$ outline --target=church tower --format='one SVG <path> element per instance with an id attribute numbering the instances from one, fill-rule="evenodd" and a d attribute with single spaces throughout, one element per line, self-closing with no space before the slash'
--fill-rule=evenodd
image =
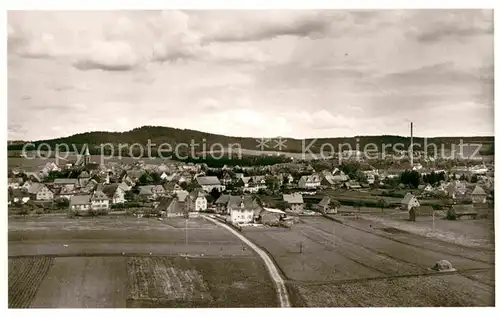
<path id="1" fill-rule="evenodd" d="M 90 155 L 88 147 L 88 145 L 85 150 L 83 165 L 86 166 L 90 163 Z"/>

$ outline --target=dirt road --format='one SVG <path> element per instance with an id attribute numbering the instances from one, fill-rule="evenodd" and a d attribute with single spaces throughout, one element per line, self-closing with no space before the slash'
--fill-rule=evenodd
<path id="1" fill-rule="evenodd" d="M 229 226 L 219 221 L 206 216 L 202 215 L 202 217 L 215 223 L 226 229 L 236 236 L 255 251 L 263 260 L 276 286 L 276 289 L 279 301 L 281 307 L 291 307 L 291 306 L 287 290 L 283 279 L 281 276 L 279 271 L 276 266 L 268 255 L 263 250 L 258 247 L 245 237 Z"/>

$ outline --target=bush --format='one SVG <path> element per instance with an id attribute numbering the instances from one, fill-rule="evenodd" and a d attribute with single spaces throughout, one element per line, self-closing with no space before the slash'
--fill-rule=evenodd
<path id="1" fill-rule="evenodd" d="M 112 204 L 110 208 L 113 209 L 123 209 L 127 206 L 123 203 L 115 203 L 117 204 Z"/>
<path id="2" fill-rule="evenodd" d="M 446 217 L 447 220 L 457 220 L 457 216 L 455 212 L 451 209 L 449 209 L 447 214 Z"/>

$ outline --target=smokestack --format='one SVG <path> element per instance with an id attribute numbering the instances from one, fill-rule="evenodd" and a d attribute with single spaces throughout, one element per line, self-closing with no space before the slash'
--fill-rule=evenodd
<path id="1" fill-rule="evenodd" d="M 411 166 L 413 169 L 413 122 L 411 122 L 410 125 L 410 153 L 409 151 L 410 161 Z"/>

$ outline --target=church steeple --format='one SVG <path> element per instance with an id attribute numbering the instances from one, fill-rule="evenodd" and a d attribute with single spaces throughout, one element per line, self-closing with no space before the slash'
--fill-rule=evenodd
<path id="1" fill-rule="evenodd" d="M 89 164 L 90 160 L 90 155 L 88 145 L 85 150 L 84 159 L 84 163 L 83 161 L 84 166 L 87 166 Z"/>

